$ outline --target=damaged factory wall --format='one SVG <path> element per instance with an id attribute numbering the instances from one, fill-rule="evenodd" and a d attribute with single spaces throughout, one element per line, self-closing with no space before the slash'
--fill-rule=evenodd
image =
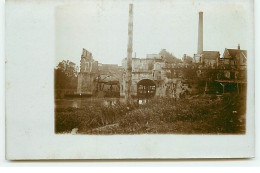
<path id="1" fill-rule="evenodd" d="M 120 87 L 119 85 L 122 80 L 122 67 L 117 65 L 118 64 L 103 64 L 99 63 L 93 59 L 92 53 L 88 51 L 84 48 L 81 56 L 80 67 L 80 71 L 78 75 L 78 79 L 77 94 L 81 95 L 94 96 L 102 97 L 107 96 L 119 96 L 120 91 Z"/>
<path id="2" fill-rule="evenodd" d="M 164 68 L 168 65 L 164 62 L 162 58 L 133 58 L 132 61 L 132 76 L 131 95 L 134 97 L 138 97 L 138 83 L 142 81 L 143 80 L 150 80 L 155 83 L 156 88 L 155 95 L 157 97 L 163 97 L 180 98 L 180 96 L 184 93 L 190 92 L 191 89 L 187 87 L 187 85 L 182 83 L 181 73 L 180 72 L 178 76 L 174 75 L 176 73 L 173 67 L 169 68 Z M 120 96 L 124 96 L 125 95 L 124 90 L 125 84 L 124 79 L 125 81 L 125 75 L 124 73 L 122 82 L 120 85 Z M 126 69 L 126 59 L 124 59 L 122 63 L 123 64 L 123 68 Z M 175 73 L 173 74 L 170 73 Z"/>
<path id="3" fill-rule="evenodd" d="M 96 93 L 95 92 L 97 84 L 96 78 L 98 77 L 98 62 L 93 60 L 92 53 L 91 53 L 85 49 L 84 48 L 81 56 L 80 67 L 80 72 L 78 75 L 78 82 L 77 93 L 81 95 L 82 94 L 92 95 Z"/>

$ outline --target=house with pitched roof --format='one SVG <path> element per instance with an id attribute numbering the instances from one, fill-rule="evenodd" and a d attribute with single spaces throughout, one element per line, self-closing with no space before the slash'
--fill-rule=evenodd
<path id="1" fill-rule="evenodd" d="M 223 73 L 222 77 L 220 78 L 224 78 L 226 80 L 238 80 L 235 82 L 246 82 L 247 80 L 247 50 L 242 50 L 240 49 L 240 45 L 238 45 L 237 49 L 229 49 L 225 48 L 223 55 L 219 60 L 219 69 L 221 69 Z"/>
<path id="2" fill-rule="evenodd" d="M 220 55 L 219 51 L 202 51 L 201 55 L 200 53 L 199 55 L 201 56 L 196 56 L 199 54 L 195 54 L 194 56 L 194 60 L 192 60 L 196 63 L 202 64 L 205 67 L 213 67 L 211 68 L 216 67 L 214 68 L 218 67 L 218 63 L 219 61 Z"/>
<path id="3" fill-rule="evenodd" d="M 245 70 L 247 66 L 247 52 L 246 50 L 242 50 L 241 51 L 240 46 L 239 44 L 237 49 L 228 49 L 226 48 L 223 54 L 223 57 L 221 58 L 220 59 L 221 66 L 225 68 L 229 68 L 241 70 Z"/>
<path id="4" fill-rule="evenodd" d="M 218 67 L 218 61 L 220 57 L 220 55 L 219 51 L 203 51 L 202 54 L 202 63 L 204 66 L 211 67 Z"/>

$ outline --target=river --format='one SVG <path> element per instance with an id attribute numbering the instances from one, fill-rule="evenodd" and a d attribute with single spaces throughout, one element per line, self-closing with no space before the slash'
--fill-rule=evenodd
<path id="1" fill-rule="evenodd" d="M 112 105 L 118 102 L 124 103 L 124 98 L 69 98 L 67 99 L 55 99 L 55 104 L 56 108 L 69 108 L 67 107 L 81 108 L 86 106 L 95 105 Z"/>
<path id="2" fill-rule="evenodd" d="M 115 104 L 119 102 L 121 103 L 125 103 L 125 102 L 124 98 L 69 98 L 65 99 L 55 99 L 55 104 L 56 108 L 69 108 L 67 107 L 81 108 L 86 106 L 95 105 L 111 105 Z M 148 101 L 146 99 L 140 100 L 135 99 L 140 104 L 144 104 Z"/>

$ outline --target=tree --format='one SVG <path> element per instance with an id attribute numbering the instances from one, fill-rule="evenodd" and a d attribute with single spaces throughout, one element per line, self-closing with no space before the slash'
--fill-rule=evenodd
<path id="1" fill-rule="evenodd" d="M 60 62 L 54 70 L 54 74 L 55 84 L 54 88 L 57 89 L 76 89 L 77 87 L 77 72 L 73 69 L 76 68 L 73 64 L 75 64 L 69 61 L 64 61 Z M 71 66 L 72 64 L 73 66 Z"/>
<path id="2" fill-rule="evenodd" d="M 77 76 L 78 72 L 78 65 L 77 67 L 75 63 L 68 60 L 67 61 L 63 60 L 64 61 L 59 62 L 57 66 L 56 65 L 56 69 L 60 69 L 62 71 L 66 73 L 66 75 L 71 76 Z"/>

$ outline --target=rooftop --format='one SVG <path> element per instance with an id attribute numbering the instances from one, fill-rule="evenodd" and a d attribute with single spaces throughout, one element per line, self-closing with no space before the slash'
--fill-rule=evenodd
<path id="1" fill-rule="evenodd" d="M 223 57 L 226 58 L 228 57 L 225 57 L 225 53 L 226 51 L 230 57 L 231 58 L 235 58 L 238 53 L 243 53 L 246 58 L 247 56 L 247 51 L 246 50 L 236 49 L 226 49 L 226 50 L 224 53 Z"/>
<path id="2" fill-rule="evenodd" d="M 219 58 L 220 55 L 219 51 L 203 51 L 203 53 L 202 53 L 204 58 L 207 59 L 215 60 L 215 59 Z"/>

